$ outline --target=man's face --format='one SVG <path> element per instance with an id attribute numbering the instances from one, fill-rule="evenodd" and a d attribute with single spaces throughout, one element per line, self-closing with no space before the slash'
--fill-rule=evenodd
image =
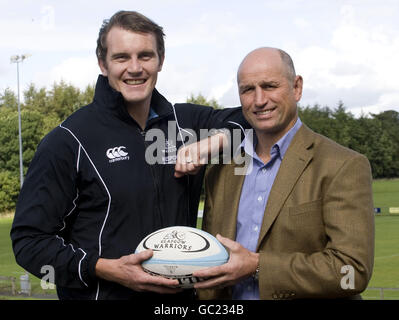
<path id="1" fill-rule="evenodd" d="M 139 33 L 130 31 L 117 27 L 112 27 L 106 38 L 107 52 L 105 63 L 100 60 L 99 64 L 104 76 L 107 76 L 111 87 L 120 92 L 129 106 L 135 106 L 150 103 L 152 92 L 156 84 L 158 72 L 161 71 L 163 60 L 158 56 L 156 40 L 154 35 L 150 33 Z"/>
<path id="2" fill-rule="evenodd" d="M 283 64 L 279 52 L 271 49 L 255 51 L 246 57 L 240 67 L 238 74 L 238 81 L 239 93 L 243 114 L 246 119 L 258 134 L 265 134 L 280 138 L 294 125 L 297 118 L 297 108 L 296 104 L 300 100 L 302 91 L 302 79 L 299 75 L 293 80 L 288 79 L 286 66 Z"/>

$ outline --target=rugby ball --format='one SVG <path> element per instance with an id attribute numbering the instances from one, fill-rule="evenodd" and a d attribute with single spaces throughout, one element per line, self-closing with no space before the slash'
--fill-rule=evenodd
<path id="1" fill-rule="evenodd" d="M 183 226 L 174 226 L 155 231 L 144 238 L 138 246 L 135 252 L 136 253 L 149 249 L 153 249 L 153 256 L 142 263 L 143 269 L 151 274 L 163 276 L 169 278 L 178 279 L 180 288 L 188 288 L 193 287 L 194 283 L 203 280 L 192 276 L 193 272 L 207 267 L 218 266 L 228 262 L 229 255 L 227 251 L 224 247 L 215 237 L 208 233 L 199 229 Z"/>

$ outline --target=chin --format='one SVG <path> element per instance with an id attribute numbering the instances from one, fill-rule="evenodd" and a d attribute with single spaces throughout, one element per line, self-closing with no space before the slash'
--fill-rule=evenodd
<path id="1" fill-rule="evenodd" d="M 130 104 L 138 104 L 143 102 L 149 99 L 151 99 L 151 94 L 138 94 L 140 95 L 124 94 L 122 93 L 123 96 L 125 101 Z"/>

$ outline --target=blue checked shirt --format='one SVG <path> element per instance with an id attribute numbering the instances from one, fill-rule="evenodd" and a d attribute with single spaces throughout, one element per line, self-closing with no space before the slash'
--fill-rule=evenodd
<path id="1" fill-rule="evenodd" d="M 271 189 L 283 158 L 294 136 L 302 124 L 299 118 L 295 124 L 271 149 L 271 159 L 265 165 L 255 152 L 257 141 L 255 134 L 252 142 L 248 135 L 242 143 L 240 147 L 251 157 L 252 170 L 248 170 L 248 173 L 245 178 L 241 193 L 238 211 L 236 241 L 249 250 L 255 253 L 266 205 Z M 257 281 L 250 277 L 233 286 L 233 299 L 238 300 L 254 300 L 259 299 L 259 286 Z"/>

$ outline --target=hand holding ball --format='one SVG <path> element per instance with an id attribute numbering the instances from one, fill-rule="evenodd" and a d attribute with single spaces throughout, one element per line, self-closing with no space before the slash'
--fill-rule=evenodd
<path id="1" fill-rule="evenodd" d="M 142 263 L 143 269 L 149 273 L 179 280 L 180 287 L 185 288 L 193 287 L 193 284 L 201 280 L 192 276 L 193 272 L 204 268 L 222 265 L 227 262 L 229 258 L 229 254 L 220 242 L 210 234 L 199 229 L 182 226 L 175 226 L 158 230 L 145 237 L 138 246 L 135 252 L 136 253 L 149 249 L 153 249 L 153 256 Z"/>

